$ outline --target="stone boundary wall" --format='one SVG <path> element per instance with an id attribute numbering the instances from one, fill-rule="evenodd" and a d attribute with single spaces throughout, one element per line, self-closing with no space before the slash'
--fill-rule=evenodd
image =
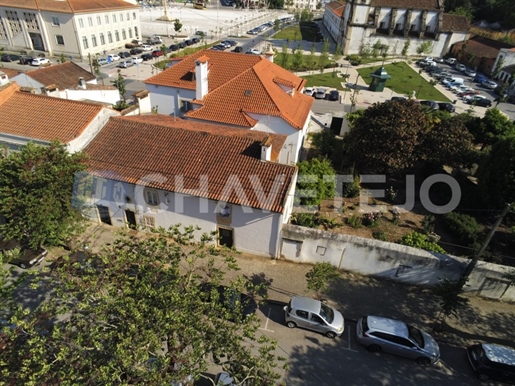
<path id="1" fill-rule="evenodd" d="M 437 284 L 441 278 L 447 277 L 452 280 L 458 280 L 467 264 L 467 259 L 431 252 L 398 244 L 308 228 L 287 224 L 283 226 L 281 256 L 287 260 L 303 263 L 329 262 L 337 268 L 365 275 L 375 276 L 412 284 L 430 286 Z M 510 301 L 515 301 L 515 286 L 511 286 L 508 280 L 503 277 L 506 273 L 515 272 L 515 268 L 483 262 L 479 262 L 470 277 L 465 289 L 469 293 L 485 297 Z"/>

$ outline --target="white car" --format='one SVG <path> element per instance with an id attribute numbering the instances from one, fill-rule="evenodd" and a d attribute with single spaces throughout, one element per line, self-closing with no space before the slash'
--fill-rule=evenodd
<path id="1" fill-rule="evenodd" d="M 467 76 L 474 77 L 476 76 L 476 72 L 475 71 L 471 69 L 467 69 L 466 71 L 465 69 L 465 73 Z"/>
<path id="2" fill-rule="evenodd" d="M 140 48 L 144 50 L 145 51 L 152 51 L 153 49 L 153 47 L 152 46 L 147 44 L 143 44 Z"/>
<path id="3" fill-rule="evenodd" d="M 134 63 L 135 64 L 139 64 L 143 62 L 143 59 L 140 57 L 133 56 L 132 59 Z"/>
<path id="4" fill-rule="evenodd" d="M 253 48 L 246 52 L 247 54 L 262 55 L 262 51 L 261 51 L 257 49 Z"/>
<path id="5" fill-rule="evenodd" d="M 109 54 L 107 57 L 108 61 L 111 62 L 120 60 L 120 56 L 116 54 Z"/>
<path id="6" fill-rule="evenodd" d="M 456 70 L 461 71 L 459 72 L 463 72 L 467 70 L 466 66 L 462 64 L 457 64 L 456 66 Z"/>
<path id="7" fill-rule="evenodd" d="M 496 83 L 492 81 L 487 80 L 485 81 L 484 81 L 480 84 L 484 87 L 492 90 L 494 89 L 498 86 L 497 83 Z"/>
<path id="8" fill-rule="evenodd" d="M 51 63 L 49 59 L 45 58 L 36 58 L 32 60 L 31 65 L 33 66 L 50 65 Z"/>
<path id="9" fill-rule="evenodd" d="M 309 87 L 305 89 L 303 93 L 306 95 L 310 96 L 314 96 L 315 90 L 313 88 Z"/>

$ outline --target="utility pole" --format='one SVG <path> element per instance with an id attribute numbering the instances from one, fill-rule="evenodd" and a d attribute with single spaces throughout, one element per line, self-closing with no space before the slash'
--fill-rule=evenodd
<path id="1" fill-rule="evenodd" d="M 91 74 L 94 74 L 92 60 L 91 53 L 88 53 L 88 58 L 90 69 Z"/>
<path id="2" fill-rule="evenodd" d="M 458 283 L 458 288 L 463 288 L 476 265 L 480 257 L 483 253 L 487 247 L 493 236 L 503 219 L 510 209 L 511 205 L 507 203 L 501 214 L 494 225 L 489 232 L 479 250 L 475 253 L 473 257 L 465 269 Z"/>

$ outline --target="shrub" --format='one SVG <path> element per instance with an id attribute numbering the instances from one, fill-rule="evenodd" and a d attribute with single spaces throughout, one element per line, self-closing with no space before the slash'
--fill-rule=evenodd
<path id="1" fill-rule="evenodd" d="M 319 226 L 318 225 L 315 218 L 315 214 L 309 213 L 293 213 L 291 216 L 291 223 L 295 225 L 312 228 L 316 228 Z"/>
<path id="2" fill-rule="evenodd" d="M 372 212 L 370 213 L 365 213 L 362 218 L 362 224 L 368 227 L 374 227 L 378 225 L 379 217 L 380 219 L 380 213 L 376 212 Z"/>
<path id="3" fill-rule="evenodd" d="M 458 237 L 461 242 L 469 244 L 475 242 L 477 238 L 481 233 L 482 229 L 474 217 L 465 214 L 454 212 L 450 212 L 443 215 L 444 222 L 449 231 Z"/>
<path id="4" fill-rule="evenodd" d="M 373 238 L 379 240 L 383 241 L 387 241 L 387 239 L 386 234 L 382 231 L 374 231 L 372 234 Z"/>
<path id="5" fill-rule="evenodd" d="M 358 176 L 355 176 L 352 182 L 343 182 L 342 185 L 342 196 L 346 198 L 353 198 L 358 196 L 360 192 L 360 180 Z"/>
<path id="6" fill-rule="evenodd" d="M 320 298 L 320 293 L 326 291 L 329 283 L 339 277 L 339 273 L 337 269 L 329 263 L 325 262 L 323 263 L 316 263 L 311 270 L 306 273 L 307 287 L 308 289 L 313 290 L 317 292 L 317 297 Z"/>
<path id="7" fill-rule="evenodd" d="M 434 232 L 435 226 L 435 217 L 432 215 L 426 215 L 423 217 L 422 224 L 424 232 L 425 234 Z"/>
<path id="8" fill-rule="evenodd" d="M 412 232 L 407 234 L 401 239 L 397 243 L 404 245 L 410 246 L 416 248 L 423 249 L 429 251 L 440 253 L 445 253 L 445 250 L 437 244 L 433 242 L 428 241 L 426 235 L 416 232 Z"/>
<path id="9" fill-rule="evenodd" d="M 361 217 L 357 215 L 354 215 L 346 219 L 347 224 L 353 228 L 358 229 L 362 227 L 362 221 Z"/>

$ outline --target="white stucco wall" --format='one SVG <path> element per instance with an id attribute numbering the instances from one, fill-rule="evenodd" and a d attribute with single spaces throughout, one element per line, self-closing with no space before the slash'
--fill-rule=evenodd
<path id="1" fill-rule="evenodd" d="M 110 90 L 92 90 L 74 89 L 72 90 L 68 90 L 60 91 L 60 97 L 66 99 L 81 101 L 81 100 L 88 101 L 96 101 L 111 104 L 115 104 L 121 99 L 118 89 Z"/>
<path id="2" fill-rule="evenodd" d="M 44 85 L 28 76 L 24 73 L 21 73 L 11 78 L 11 81 L 16 82 L 22 87 L 30 87 L 36 89 L 36 93 L 38 94 L 42 94 L 42 90 L 40 89 L 45 86 Z"/>
<path id="3" fill-rule="evenodd" d="M 283 218 L 282 214 L 276 213 L 266 213 L 261 210 L 234 205 L 230 205 L 231 211 L 230 220 L 218 221 L 217 210 L 218 202 L 197 197 L 156 190 L 159 198 L 159 206 L 150 206 L 144 201 L 144 186 L 136 186 L 111 180 L 97 179 L 94 196 L 89 199 L 89 205 L 102 205 L 108 207 L 113 226 L 122 227 L 128 226 L 124 210 L 130 210 L 136 213 L 137 226 L 144 229 L 144 217 L 155 219 L 155 226 L 167 228 L 179 224 L 183 226 L 198 226 L 202 230 L 196 234 L 197 238 L 203 233 L 217 231 L 218 227 L 228 228 L 233 230 L 234 247 L 240 251 L 270 257 L 277 257 Z M 93 209 L 90 214 L 93 220 L 100 221 L 97 210 Z M 125 198 L 130 196 L 130 202 Z"/>
<path id="4" fill-rule="evenodd" d="M 91 141 L 106 124 L 110 117 L 121 115 L 115 110 L 109 109 L 104 107 L 90 123 L 87 128 L 83 131 L 81 135 L 68 143 L 68 151 L 72 153 L 80 151 Z"/>
<path id="5" fill-rule="evenodd" d="M 178 89 L 170 87 L 158 86 L 150 84 L 145 84 L 146 90 L 150 91 L 150 101 L 152 108 L 158 108 L 158 113 L 161 114 L 181 116 L 182 115 L 180 101 L 185 100 L 191 100 L 195 99 L 195 90 Z"/>

